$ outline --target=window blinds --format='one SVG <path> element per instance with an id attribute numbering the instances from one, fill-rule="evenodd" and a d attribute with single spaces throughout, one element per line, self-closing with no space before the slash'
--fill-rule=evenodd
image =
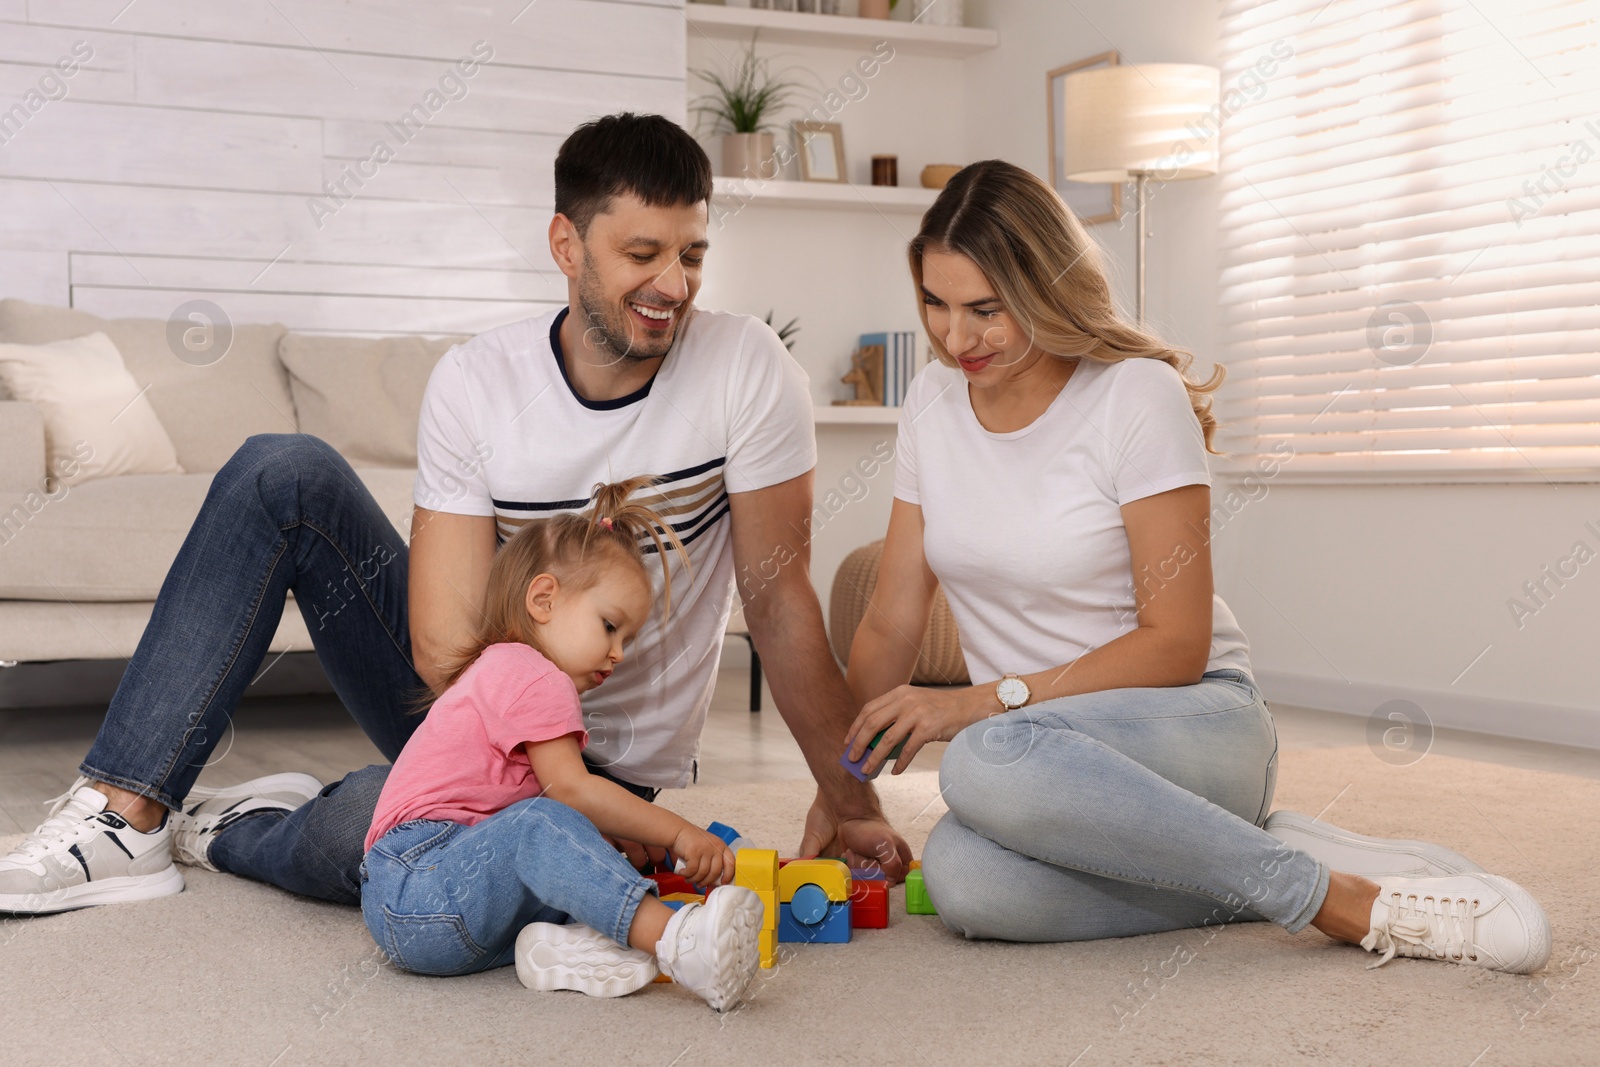
<path id="1" fill-rule="evenodd" d="M 1600 4 L 1593 0 L 1228 0 L 1223 17 L 1221 324 L 1229 377 L 1218 398 L 1219 447 L 1233 454 L 1219 469 L 1243 469 L 1294 450 L 1286 468 L 1297 481 L 1382 476 L 1405 480 L 1600 479 Z"/>

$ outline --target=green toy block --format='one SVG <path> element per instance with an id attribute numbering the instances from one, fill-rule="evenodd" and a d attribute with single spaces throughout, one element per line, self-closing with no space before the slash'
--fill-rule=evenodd
<path id="1" fill-rule="evenodd" d="M 922 869 L 915 869 L 909 872 L 905 880 L 905 894 L 906 910 L 908 914 L 934 915 L 938 914 L 927 893 Z"/>

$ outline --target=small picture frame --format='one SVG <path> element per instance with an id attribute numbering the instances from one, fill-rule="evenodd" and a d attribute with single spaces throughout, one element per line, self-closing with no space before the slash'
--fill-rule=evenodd
<path id="1" fill-rule="evenodd" d="M 1066 172 L 1064 153 L 1064 128 L 1066 79 L 1068 75 L 1082 70 L 1119 65 L 1120 55 L 1113 50 L 1047 71 L 1047 109 L 1050 183 L 1071 210 L 1086 226 L 1119 221 L 1122 216 L 1122 187 L 1120 183 L 1088 183 L 1068 181 L 1062 177 Z"/>
<path id="2" fill-rule="evenodd" d="M 844 151 L 842 128 L 839 124 L 803 120 L 793 122 L 793 128 L 802 181 L 845 183 L 848 181 Z"/>

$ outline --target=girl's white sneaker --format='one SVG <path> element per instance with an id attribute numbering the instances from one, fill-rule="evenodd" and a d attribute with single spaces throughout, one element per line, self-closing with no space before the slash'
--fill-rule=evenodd
<path id="1" fill-rule="evenodd" d="M 759 941 L 765 907 L 756 892 L 740 886 L 724 886 L 713 889 L 703 904 L 687 903 L 670 919 L 656 948 L 656 958 L 661 970 L 678 983 L 701 996 L 714 1009 L 719 1012 L 735 1006 L 743 1000 L 759 970 Z"/>
<path id="2" fill-rule="evenodd" d="M 591 927 L 581 924 L 532 923 L 520 932 L 514 949 L 515 967 L 518 978 L 525 987 L 540 991 L 575 990 L 594 997 L 618 997 L 634 992 L 653 981 L 659 972 L 655 960 L 650 953 L 625 947 Z"/>
<path id="3" fill-rule="evenodd" d="M 1379 879 L 1380 891 L 1372 907 L 1370 931 L 1359 944 L 1369 951 L 1382 953 L 1382 958 L 1369 967 L 1381 966 L 1397 955 L 1465 964 L 1516 973 L 1533 973 L 1544 967 L 1551 953 L 1551 931 L 1546 914 L 1534 898 L 1513 881 L 1500 876 L 1478 873 L 1439 877 Z"/>

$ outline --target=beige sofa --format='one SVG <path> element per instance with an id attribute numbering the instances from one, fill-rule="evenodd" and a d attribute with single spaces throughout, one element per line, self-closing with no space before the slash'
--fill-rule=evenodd
<path id="1" fill-rule="evenodd" d="M 203 366 L 176 356 L 165 320 L 103 320 L 86 312 L 0 300 L 0 343 L 39 344 L 103 331 L 115 344 L 173 442 L 183 473 L 123 475 L 86 481 L 45 496 L 46 457 L 43 421 L 34 405 L 14 400 L 0 386 L 0 663 L 124 660 L 132 654 L 151 614 L 155 597 L 203 500 L 214 474 L 249 435 L 305 431 L 325 439 L 347 458 L 401 534 L 409 537 L 417 417 L 428 374 L 441 354 L 461 338 L 335 338 L 294 334 L 277 325 L 237 325 L 225 356 Z M 313 646 L 298 609 L 288 605 L 271 646 L 272 652 L 309 652 Z M 0 679 L 25 673 L 0 670 Z"/>

